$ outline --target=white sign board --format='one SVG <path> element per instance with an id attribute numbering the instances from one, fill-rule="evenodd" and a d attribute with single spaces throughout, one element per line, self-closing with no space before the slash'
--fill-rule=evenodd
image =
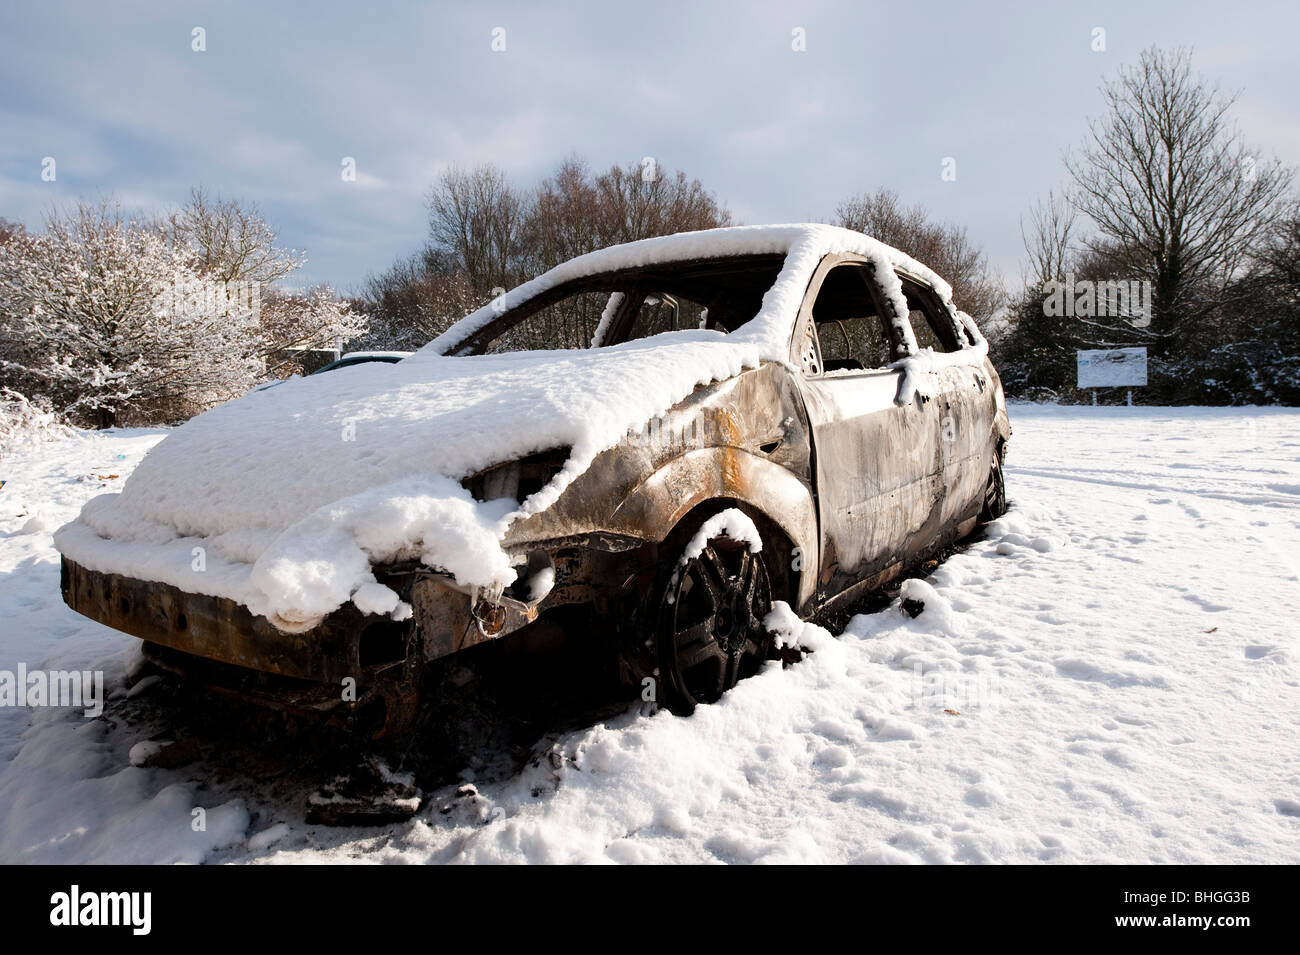
<path id="1" fill-rule="evenodd" d="M 1147 350 L 1144 346 L 1104 350 L 1081 350 L 1077 352 L 1077 379 L 1079 388 L 1100 388 L 1145 386 L 1147 382 Z"/>

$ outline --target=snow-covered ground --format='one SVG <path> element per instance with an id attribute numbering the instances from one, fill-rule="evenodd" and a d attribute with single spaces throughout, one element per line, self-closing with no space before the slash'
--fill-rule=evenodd
<path id="1" fill-rule="evenodd" d="M 129 751 L 148 737 L 131 721 L 89 720 L 70 710 L 0 708 L 0 861 L 461 861 L 1248 862 L 1297 863 L 1300 852 L 1300 411 L 1276 409 L 1013 408 L 1008 481 L 1012 510 L 981 539 L 906 591 L 927 605 L 915 620 L 897 606 L 853 619 L 838 638 L 811 627 L 799 636 L 817 650 L 791 669 L 771 668 L 688 719 L 635 711 L 559 738 L 548 756 L 514 776 L 433 793 L 416 819 L 389 827 L 339 830 L 305 825 L 302 791 L 256 785 L 205 758 L 173 770 L 132 766 Z M 121 687 L 137 642 L 80 617 L 61 604 L 52 532 L 104 485 L 115 488 L 161 433 L 124 431 L 70 438 L 4 457 L 0 495 L 0 668 L 104 669 L 109 692 Z"/>

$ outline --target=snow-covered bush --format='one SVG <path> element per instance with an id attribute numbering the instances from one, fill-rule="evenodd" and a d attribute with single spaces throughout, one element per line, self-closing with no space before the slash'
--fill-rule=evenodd
<path id="1" fill-rule="evenodd" d="M 365 332 L 365 320 L 323 286 L 304 295 L 282 295 L 267 291 L 263 276 L 232 271 L 223 257 L 158 225 L 127 220 L 114 203 L 82 203 L 68 213 L 49 217 L 43 234 L 18 233 L 0 247 L 0 383 L 48 402 L 50 409 L 73 423 L 101 427 L 124 424 L 168 422 L 184 418 L 244 392 L 267 375 L 267 358 L 287 347 L 320 340 L 330 344 Z"/>
<path id="2" fill-rule="evenodd" d="M 73 431 L 42 401 L 33 402 L 19 392 L 6 387 L 0 387 L 0 453 L 12 451 L 24 446 L 71 435 Z"/>
<path id="3" fill-rule="evenodd" d="M 20 235 L 0 248 L 0 365 L 6 382 L 27 394 L 39 395 L 74 422 L 99 426 L 182 417 L 248 389 L 262 372 L 255 298 L 206 281 L 195 269 L 191 251 L 169 245 L 160 231 L 125 219 L 116 205 L 81 203 L 70 214 L 51 216 L 42 235 Z"/>
<path id="4" fill-rule="evenodd" d="M 328 285 L 321 285 L 302 293 L 287 293 L 271 290 L 263 295 L 259 319 L 260 331 L 265 341 L 268 370 L 274 377 L 285 377 L 289 374 L 303 371 L 293 356 L 302 354 L 305 349 L 328 350 L 341 348 L 343 344 L 365 335 L 369 329 L 367 317 L 353 309 L 349 302 L 339 299 Z"/>

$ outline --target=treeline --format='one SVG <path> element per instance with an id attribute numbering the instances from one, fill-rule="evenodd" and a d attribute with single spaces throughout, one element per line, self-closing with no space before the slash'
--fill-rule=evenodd
<path id="1" fill-rule="evenodd" d="M 534 186 L 519 186 L 495 165 L 450 169 L 432 185 L 425 197 L 428 230 L 425 244 L 341 300 L 328 285 L 294 293 L 283 288 L 306 260 L 301 252 L 281 246 L 276 230 L 253 204 L 194 190 L 183 206 L 162 214 L 127 215 L 114 201 L 86 202 L 48 214 L 39 233 L 0 218 L 0 405 L 93 428 L 178 421 L 268 380 L 301 371 L 311 349 L 416 349 L 495 295 L 580 254 L 637 239 L 733 224 L 730 212 L 700 181 L 645 160 L 594 172 L 582 158 L 570 157 Z M 890 190 L 848 198 L 834 211 L 836 223 L 867 232 L 926 261 L 952 282 L 959 304 L 986 320 L 1001 308 L 1006 295 L 980 249 L 959 226 L 932 221 L 920 206 L 905 207 Z M 585 345 L 600 316 L 601 301 L 590 295 L 578 305 L 590 315 L 540 315 L 528 332 L 545 340 L 526 345 Z"/>
<path id="2" fill-rule="evenodd" d="M 369 347 L 416 349 L 491 297 L 578 255 L 614 244 L 649 237 L 731 224 L 730 212 L 697 181 L 680 172 L 666 172 L 651 162 L 617 166 L 595 174 L 581 158 L 563 160 L 557 170 L 532 189 L 518 186 L 498 167 L 489 163 L 468 169 L 454 168 L 442 175 L 427 193 L 428 236 L 424 247 L 366 282 L 357 304 L 371 316 L 371 332 L 360 344 Z"/>
<path id="3" fill-rule="evenodd" d="M 427 193 L 428 237 L 422 249 L 368 280 L 355 305 L 372 320 L 365 347 L 402 349 L 417 348 L 496 294 L 580 254 L 633 240 L 734 224 L 729 210 L 700 181 L 645 160 L 594 172 L 582 158 L 570 157 L 533 188 L 519 187 L 499 168 L 489 164 L 446 172 Z M 951 281 L 957 301 L 976 318 L 990 318 L 1004 305 L 1005 293 L 1000 280 L 989 270 L 985 254 L 960 226 L 933 221 L 921 206 L 904 206 L 895 192 L 884 189 L 846 199 L 835 210 L 833 222 L 868 233 L 911 254 Z M 588 340 L 599 316 L 600 303 L 592 299 L 570 304 L 590 314 L 543 315 L 529 324 L 554 341 L 578 346 Z"/>
<path id="4" fill-rule="evenodd" d="M 1025 282 L 994 338 L 994 354 L 1008 394 L 1032 399 L 1091 400 L 1076 390 L 1076 350 L 1138 345 L 1149 349 L 1149 383 L 1134 399 L 1152 403 L 1251 404 L 1300 404 L 1300 215 L 1291 188 L 1294 172 L 1248 144 L 1230 121 L 1234 100 L 1194 72 L 1188 51 L 1152 49 L 1102 87 L 1106 112 L 1089 122 L 1089 135 L 1067 158 L 1065 191 L 1036 204 L 1022 223 L 1027 259 Z M 1116 290 L 1133 292 L 1117 302 Z"/>
<path id="5" fill-rule="evenodd" d="M 697 179 L 646 160 L 596 170 L 574 155 L 534 185 L 520 185 L 494 164 L 447 170 L 426 193 L 427 232 L 424 244 L 341 299 L 328 287 L 286 291 L 305 257 L 281 245 L 276 231 L 254 205 L 194 190 L 185 204 L 164 214 L 128 216 L 113 201 L 85 202 L 48 216 L 40 233 L 0 218 L 0 405 L 93 427 L 175 421 L 243 392 L 260 381 L 300 371 L 310 349 L 416 349 L 492 297 L 577 255 L 637 239 L 733 224 L 726 205 Z M 1076 350 L 1145 344 L 1150 354 L 1150 384 L 1136 398 L 1159 403 L 1300 403 L 1300 215 L 1292 189 L 1294 172 L 1246 143 L 1230 120 L 1234 100 L 1194 72 L 1188 52 L 1149 50 L 1102 87 L 1105 109 L 1067 160 L 1065 188 L 1034 205 L 1022 220 L 1026 259 L 1019 289 L 1010 292 L 964 227 L 936 219 L 883 188 L 841 201 L 829 220 L 876 237 L 929 265 L 952 284 L 955 302 L 985 328 L 1009 396 L 1034 399 L 1090 400 L 1075 389 Z M 529 333 L 574 346 L 584 345 L 599 316 L 601 301 L 589 296 L 581 316 L 542 314 Z"/>

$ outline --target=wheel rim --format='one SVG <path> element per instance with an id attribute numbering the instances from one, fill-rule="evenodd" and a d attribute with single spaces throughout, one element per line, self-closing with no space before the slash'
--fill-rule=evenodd
<path id="1" fill-rule="evenodd" d="M 771 640 L 762 626 L 770 607 L 770 590 L 764 563 L 743 544 L 723 537 L 710 541 L 699 555 L 679 564 L 663 596 L 660 648 L 660 664 L 676 698 L 688 712 L 700 703 L 713 703 L 741 679 L 752 674 L 769 654 Z"/>

